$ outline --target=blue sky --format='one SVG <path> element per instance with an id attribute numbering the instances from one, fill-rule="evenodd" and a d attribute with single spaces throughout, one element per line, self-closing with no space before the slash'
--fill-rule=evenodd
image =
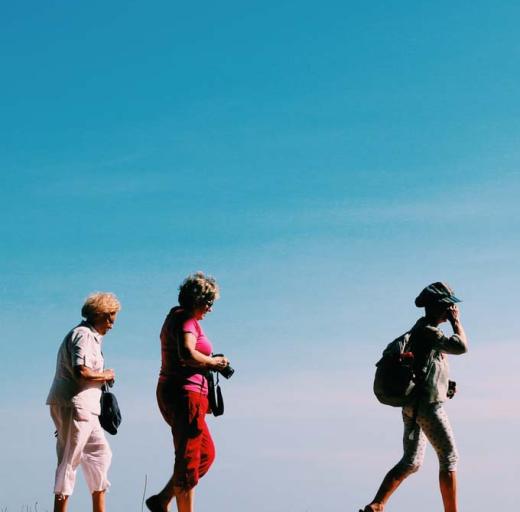
<path id="1" fill-rule="evenodd" d="M 161 486 L 170 467 L 168 433 L 155 406 L 154 387 L 159 361 L 158 334 L 164 315 L 175 302 L 177 285 L 187 273 L 200 269 L 217 276 L 223 296 L 203 325 L 219 351 L 227 353 L 238 372 L 225 386 L 227 415 L 210 421 L 218 447 L 217 463 L 197 493 L 201 508 L 270 512 L 356 509 L 370 498 L 383 474 L 400 455 L 399 412 L 377 406 L 371 394 L 372 366 L 385 344 L 409 327 L 418 315 L 412 299 L 429 281 L 448 280 L 464 300 L 462 313 L 471 340 L 471 352 L 451 363 L 461 392 L 448 406 L 461 451 L 461 508 L 478 511 L 513 504 L 513 476 L 518 474 L 519 381 L 513 362 L 519 356 L 516 304 L 518 286 L 520 165 L 518 5 L 513 2 L 367 3 L 341 2 L 237 2 L 185 4 L 174 2 L 53 2 L 4 5 L 0 25 L 0 53 L 4 78 L 0 85 L 1 320 L 3 335 L 0 409 L 5 419 L 0 432 L 7 442 L 0 471 L 0 505 L 13 510 L 35 502 L 50 509 L 54 457 L 52 427 L 44 401 L 53 374 L 56 349 L 65 332 L 77 322 L 83 298 L 93 290 L 114 290 L 124 304 L 115 329 L 106 337 L 105 354 L 118 373 L 117 391 L 126 416 L 121 433 L 110 439 L 114 452 L 110 510 L 139 509 L 145 473 L 150 491 Z M 430 450 L 425 468 L 396 494 L 387 511 L 413 509 L 422 499 L 424 512 L 439 510 L 435 456 Z M 79 508 L 89 501 L 81 479 L 72 501 Z"/>

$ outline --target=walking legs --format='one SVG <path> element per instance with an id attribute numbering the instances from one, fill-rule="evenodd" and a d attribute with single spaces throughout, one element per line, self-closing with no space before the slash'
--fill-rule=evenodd
<path id="1" fill-rule="evenodd" d="M 409 475 L 416 471 L 417 468 L 412 467 L 405 471 L 402 466 L 397 465 L 389 471 L 384 478 L 374 498 L 370 504 L 365 507 L 365 511 L 367 508 L 372 512 L 382 512 L 386 503 L 394 492 Z"/>
<path id="2" fill-rule="evenodd" d="M 68 500 L 69 496 L 65 495 L 63 495 L 55 494 L 54 503 L 54 512 L 66 512 L 67 510 Z"/>
<path id="3" fill-rule="evenodd" d="M 176 488 L 176 494 L 175 494 L 178 512 L 194 512 L 194 507 L 195 487 L 188 490 L 185 490 L 181 488 Z"/>
<path id="4" fill-rule="evenodd" d="M 93 512 L 105 512 L 105 491 L 96 491 L 92 493 L 92 496 Z"/>
<path id="5" fill-rule="evenodd" d="M 445 512 L 457 512 L 457 480 L 455 471 L 449 471 L 441 470 L 439 474 L 439 478 L 440 488 L 441 493 Z"/>

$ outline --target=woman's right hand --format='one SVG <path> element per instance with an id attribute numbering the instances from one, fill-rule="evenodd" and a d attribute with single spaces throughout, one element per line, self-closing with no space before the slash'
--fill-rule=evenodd
<path id="1" fill-rule="evenodd" d="M 451 323 L 453 323 L 459 321 L 460 317 L 460 311 L 457 305 L 453 303 L 448 309 L 448 318 Z"/>
<path id="2" fill-rule="evenodd" d="M 105 369 L 103 372 L 103 376 L 105 381 L 109 382 L 112 381 L 112 382 L 115 381 L 115 371 L 112 369 Z"/>
<path id="3" fill-rule="evenodd" d="M 211 357 L 211 365 L 212 369 L 217 370 L 223 369 L 224 368 L 229 365 L 229 361 L 226 357 L 222 356 Z"/>

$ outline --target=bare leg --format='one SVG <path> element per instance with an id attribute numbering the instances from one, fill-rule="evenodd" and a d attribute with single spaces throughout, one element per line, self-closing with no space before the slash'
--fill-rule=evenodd
<path id="1" fill-rule="evenodd" d="M 395 466 L 385 476 L 374 498 L 370 504 L 365 507 L 365 510 L 369 510 L 372 512 L 382 512 L 386 503 L 390 497 L 405 479 L 417 469 L 412 467 L 407 471 L 399 466 Z"/>
<path id="2" fill-rule="evenodd" d="M 440 470 L 439 477 L 440 489 L 444 506 L 444 512 L 457 512 L 457 480 L 455 471 L 450 471 Z"/>
<path id="3" fill-rule="evenodd" d="M 93 512 L 105 512 L 105 491 L 96 491 L 92 493 L 92 496 Z"/>
<path id="4" fill-rule="evenodd" d="M 176 492 L 175 494 L 178 512 L 194 512 L 194 503 L 195 487 L 188 490 L 181 489 L 176 487 Z"/>
<path id="5" fill-rule="evenodd" d="M 67 508 L 68 500 L 69 496 L 55 494 L 54 505 L 54 512 L 66 512 Z"/>

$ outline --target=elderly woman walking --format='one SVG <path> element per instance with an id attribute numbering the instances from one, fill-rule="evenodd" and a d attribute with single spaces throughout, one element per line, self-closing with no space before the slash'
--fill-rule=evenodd
<path id="1" fill-rule="evenodd" d="M 204 373 L 210 370 L 222 370 L 229 364 L 227 358 L 220 356 L 212 357 L 212 345 L 199 323 L 212 309 L 213 303 L 219 296 L 219 289 L 214 279 L 198 272 L 187 277 L 180 287 L 178 297 L 179 305 L 171 309 L 164 322 L 160 335 L 161 341 L 162 364 L 157 389 L 157 400 L 163 418 L 171 428 L 175 450 L 174 473 L 160 492 L 148 498 L 145 503 L 151 512 L 167 512 L 170 503 L 175 496 L 178 512 L 193 512 L 195 490 L 200 478 L 206 474 L 214 460 L 215 454 L 214 445 L 205 418 L 208 411 L 208 383 Z"/>
<path id="2" fill-rule="evenodd" d="M 105 493 L 110 484 L 107 477 L 112 455 L 111 451 L 99 422 L 101 389 L 104 383 L 114 381 L 115 377 L 114 369 L 104 369 L 104 361 L 101 349 L 103 336 L 113 327 L 120 305 L 116 296 L 110 293 L 94 293 L 87 298 L 81 310 L 84 320 L 66 335 L 58 351 L 55 376 L 47 400 L 57 433 L 57 451 L 58 465 L 56 469 L 54 491 L 55 495 L 54 512 L 63 512 L 67 510 L 68 499 L 74 489 L 77 467 L 81 464 L 87 484 L 91 493 L 94 512 L 105 512 Z"/>
<path id="3" fill-rule="evenodd" d="M 423 289 L 415 301 L 416 307 L 425 307 L 425 316 L 419 319 L 410 332 L 410 344 L 413 355 L 416 373 L 423 376 L 420 381 L 421 391 L 415 403 L 403 407 L 402 412 L 404 427 L 403 443 L 404 453 L 401 459 L 385 476 L 373 500 L 361 512 L 382 512 L 388 499 L 404 480 L 419 469 L 423 461 L 426 447 L 426 438 L 431 443 L 437 454 L 439 461 L 439 484 L 445 512 L 457 512 L 457 485 L 456 472 L 458 457 L 454 436 L 447 416 L 442 404 L 448 396 L 454 393 L 449 384 L 447 354 L 459 355 L 467 351 L 468 342 L 456 303 L 460 301 L 449 286 L 441 282 L 435 282 Z M 445 321 L 450 321 L 454 334 L 448 337 L 437 327 Z"/>

